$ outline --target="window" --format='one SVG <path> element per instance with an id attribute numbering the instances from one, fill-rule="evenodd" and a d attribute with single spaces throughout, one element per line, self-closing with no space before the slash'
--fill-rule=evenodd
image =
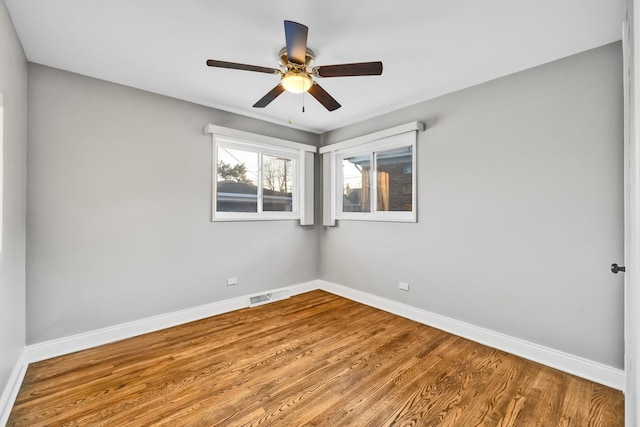
<path id="1" fill-rule="evenodd" d="M 359 147 L 336 152 L 339 188 L 337 200 L 336 219 L 352 219 L 402 221 L 415 221 L 414 202 L 415 177 L 413 172 L 415 143 L 415 137 L 405 135 L 387 138 L 379 141 L 372 147 Z"/>
<path id="2" fill-rule="evenodd" d="M 257 214 L 263 214 L 266 219 L 271 212 L 280 219 L 298 217 L 298 195 L 297 174 L 298 154 L 292 152 L 273 150 L 266 151 L 261 148 L 227 140 L 219 140 L 216 146 L 216 154 L 215 211 L 217 219 L 229 218 L 242 219 L 258 219 Z"/>
<path id="3" fill-rule="evenodd" d="M 316 148 L 311 146 L 209 125 L 205 130 L 209 129 L 213 135 L 213 166 L 214 171 L 213 190 L 213 221 L 263 220 L 300 219 L 303 225 L 313 224 L 313 152 Z"/>
<path id="4" fill-rule="evenodd" d="M 324 195 L 325 204 L 332 206 L 324 212 L 325 220 L 324 225 L 334 225 L 336 220 L 359 220 L 417 222 L 416 203 L 416 148 L 417 130 L 423 130 L 424 126 L 417 121 L 403 126 L 320 148 L 323 155 L 324 189 L 328 188 Z"/>
<path id="5" fill-rule="evenodd" d="M 411 212 L 413 209 L 413 152 L 414 146 L 412 145 L 391 150 L 375 153 L 376 160 L 377 180 L 377 211 Z"/>
<path id="6" fill-rule="evenodd" d="M 371 212 L 370 199 L 371 185 L 370 187 L 371 164 L 371 156 L 368 154 L 350 157 L 343 157 L 340 162 L 342 166 L 342 185 L 342 212 Z"/>

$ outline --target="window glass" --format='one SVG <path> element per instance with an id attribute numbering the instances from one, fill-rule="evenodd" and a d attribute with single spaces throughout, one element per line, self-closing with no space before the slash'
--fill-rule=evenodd
<path id="1" fill-rule="evenodd" d="M 342 159 L 342 169 L 343 184 L 342 182 L 343 195 L 342 200 L 343 212 L 371 212 L 371 195 L 370 180 L 371 158 L 368 154 L 361 156 L 356 156 Z"/>
<path id="2" fill-rule="evenodd" d="M 254 152 L 219 146 L 217 154 L 217 193 L 216 208 L 218 212 L 258 212 L 258 190 L 257 186 L 258 178 L 258 153 Z"/>
<path id="3" fill-rule="evenodd" d="M 417 135 L 419 130 L 424 130 L 424 125 L 419 122 L 413 122 L 393 128 L 323 146 L 319 150 L 323 157 L 323 226 L 335 226 L 337 220 L 408 222 L 417 222 L 417 157 Z"/>
<path id="4" fill-rule="evenodd" d="M 376 153 L 377 191 L 377 211 L 412 211 L 412 202 L 413 198 L 412 191 L 412 170 L 413 158 L 412 147 L 408 146 Z"/>
<path id="5" fill-rule="evenodd" d="M 292 159 L 284 157 L 277 157 L 264 154 L 263 159 L 263 211 L 272 211 L 291 212 L 293 209 L 293 163 Z"/>

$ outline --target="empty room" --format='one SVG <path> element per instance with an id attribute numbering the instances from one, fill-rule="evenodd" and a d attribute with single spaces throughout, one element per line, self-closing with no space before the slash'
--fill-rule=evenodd
<path id="1" fill-rule="evenodd" d="M 566 426 L 640 426 L 638 394 L 638 279 L 640 199 L 638 118 L 638 6 L 635 0 L 365 2 L 204 1 L 3 0 L 0 9 L 0 426 Z"/>

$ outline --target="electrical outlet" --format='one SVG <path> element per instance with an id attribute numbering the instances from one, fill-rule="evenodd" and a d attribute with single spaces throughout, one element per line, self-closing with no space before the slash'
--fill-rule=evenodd
<path id="1" fill-rule="evenodd" d="M 409 283 L 399 282 L 399 289 L 406 291 L 409 291 Z"/>
<path id="2" fill-rule="evenodd" d="M 238 279 L 236 277 L 232 277 L 227 279 L 227 286 L 236 285 L 238 283 Z"/>

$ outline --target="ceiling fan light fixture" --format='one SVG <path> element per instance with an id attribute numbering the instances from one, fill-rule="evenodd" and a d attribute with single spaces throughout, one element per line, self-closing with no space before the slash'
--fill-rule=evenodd
<path id="1" fill-rule="evenodd" d="M 292 72 L 288 72 L 282 77 L 281 82 L 284 88 L 288 91 L 296 94 L 305 92 L 309 90 L 313 84 L 312 78 L 309 74 L 305 73 Z"/>

